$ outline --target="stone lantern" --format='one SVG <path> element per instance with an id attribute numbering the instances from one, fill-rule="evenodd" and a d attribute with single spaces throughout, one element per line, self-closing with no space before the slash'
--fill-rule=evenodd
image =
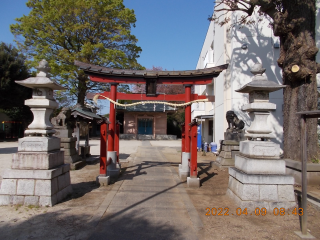
<path id="1" fill-rule="evenodd" d="M 280 159 L 280 145 L 269 140 L 275 138 L 270 127 L 266 121 L 271 111 L 276 110 L 276 104 L 269 102 L 269 93 L 275 91 L 279 90 L 285 87 L 269 80 L 262 74 L 266 71 L 259 62 L 252 67 L 251 72 L 254 76 L 252 81 L 236 91 L 242 93 L 249 93 L 249 103 L 243 106 L 242 109 L 254 115 L 254 119 L 247 131 L 245 135 L 246 140 L 240 142 L 239 153 L 235 157 L 235 167 L 229 168 L 229 182 L 228 195 L 235 199 L 239 207 L 252 209 L 265 207 L 268 210 L 281 207 L 288 208 L 295 206 L 294 188 L 293 190 L 294 178 L 285 174 L 286 170 L 285 160 Z"/>
<path id="2" fill-rule="evenodd" d="M 50 69 L 46 60 L 42 60 L 37 68 L 39 72 L 36 77 L 31 77 L 25 80 L 20 81 L 16 81 L 16 83 L 33 89 L 32 99 L 25 100 L 25 105 L 29 106 L 34 116 L 33 122 L 28 127 L 25 131 L 25 137 L 18 140 L 18 152 L 13 155 L 11 169 L 6 170 L 3 175 L 0 192 L 0 205 L 16 204 L 29 205 L 51 206 L 61 201 L 72 192 L 70 181 L 70 164 L 64 164 L 64 155 L 60 148 L 60 139 L 51 135 L 55 133 L 54 127 L 49 119 L 51 113 L 58 105 L 53 96 L 53 90 L 64 90 L 64 88 L 48 78 Z"/>

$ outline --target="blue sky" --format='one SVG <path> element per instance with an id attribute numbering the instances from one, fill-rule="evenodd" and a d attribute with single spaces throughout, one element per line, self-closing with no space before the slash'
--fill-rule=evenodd
<path id="1" fill-rule="evenodd" d="M 184 70 L 195 69 L 201 49 L 209 24 L 207 17 L 212 14 L 213 8 L 213 0 L 144 0 L 124 0 L 125 6 L 134 10 L 137 18 L 136 27 L 132 29 L 132 33 L 139 39 L 138 45 L 143 48 L 140 58 L 138 59 L 139 63 L 147 68 L 152 68 L 152 66 L 160 66 L 168 70 Z M 25 4 L 28 0 L 0 0 L 0 41 L 7 43 L 13 43 L 14 38 L 9 29 L 10 24 L 15 23 L 14 19 L 20 17 L 24 14 L 27 15 L 29 11 Z"/>
<path id="2" fill-rule="evenodd" d="M 154 66 L 161 67 L 168 70 L 190 70 L 195 69 L 206 34 L 209 25 L 208 16 L 212 14 L 213 10 L 213 0 L 132 0 L 124 0 L 124 3 L 127 8 L 134 9 L 137 18 L 136 27 L 132 29 L 132 33 L 138 38 L 138 45 L 143 49 L 138 62 L 142 65 L 147 68 Z M 0 0 L 0 41 L 7 43 L 13 43 L 14 38 L 9 29 L 10 24 L 15 23 L 14 19 L 29 14 L 29 9 L 26 5 L 27 0 Z M 109 104 L 105 103 L 101 113 L 109 112 Z"/>

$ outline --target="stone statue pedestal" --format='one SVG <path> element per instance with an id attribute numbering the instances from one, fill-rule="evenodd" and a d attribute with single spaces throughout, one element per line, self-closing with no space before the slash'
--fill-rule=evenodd
<path id="1" fill-rule="evenodd" d="M 86 165 L 86 161 L 82 158 L 79 155 L 75 147 L 76 145 L 77 138 L 75 137 L 71 137 L 67 138 L 61 138 L 61 143 L 60 145 L 64 154 L 64 162 L 70 164 L 71 169 L 74 170 L 80 169 Z"/>
<path id="2" fill-rule="evenodd" d="M 64 153 L 64 163 L 69 164 L 72 170 L 76 170 L 81 168 L 86 165 L 86 161 L 82 158 L 79 155 L 79 154 L 76 149 L 76 145 L 77 139 L 76 137 L 72 137 L 72 130 L 66 122 L 68 122 L 70 117 L 70 109 L 64 108 L 61 111 L 58 116 L 52 119 L 52 124 L 53 122 L 55 132 L 55 136 L 60 138 L 60 145 L 61 149 Z M 57 124 L 59 124 L 64 124 L 61 126 Z"/>
<path id="3" fill-rule="evenodd" d="M 54 135 L 57 137 L 62 138 L 72 138 L 72 130 L 67 128 L 67 126 L 59 126 L 55 125 L 54 127 L 55 131 L 56 131 Z"/>
<path id="4" fill-rule="evenodd" d="M 244 135 L 243 131 L 235 132 L 228 131 L 224 133 L 224 138 L 226 139 L 222 141 L 220 147 L 220 152 L 216 159 L 216 161 L 212 161 L 211 164 L 212 167 L 217 167 L 218 169 L 231 167 L 235 165 L 235 155 L 239 153 L 239 142 L 244 139 Z"/>

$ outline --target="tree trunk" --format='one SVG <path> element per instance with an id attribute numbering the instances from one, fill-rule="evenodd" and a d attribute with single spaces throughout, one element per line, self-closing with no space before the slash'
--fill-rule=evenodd
<path id="1" fill-rule="evenodd" d="M 81 105 L 82 106 L 84 106 L 85 99 L 87 90 L 87 86 L 86 83 L 88 80 L 86 75 L 84 74 L 82 74 L 78 76 L 78 94 L 77 103 Z"/>
<path id="2" fill-rule="evenodd" d="M 284 136 L 283 135 L 284 142 L 284 158 L 288 158 L 294 160 L 301 161 L 301 156 L 300 117 L 296 112 L 318 110 L 316 109 L 317 97 L 316 99 L 317 87 L 316 81 L 315 79 L 309 83 L 300 84 L 300 83 L 288 85 L 284 91 L 284 108 L 283 106 L 284 122 L 283 128 Z M 317 119 L 307 119 L 307 136 L 308 160 L 317 156 L 317 151 L 318 147 L 317 140 Z"/>
<path id="3" fill-rule="evenodd" d="M 283 128 L 284 134 L 284 158 L 294 159 L 301 162 L 300 116 L 295 113 L 302 111 L 310 111 L 317 110 L 317 88 L 316 75 L 317 67 L 315 57 L 318 50 L 315 44 L 315 0 L 283 0 L 283 13 L 276 13 L 274 24 L 274 31 L 275 35 L 280 36 L 281 49 L 278 64 L 283 69 L 283 84 L 288 85 L 284 90 L 284 104 L 283 108 L 284 120 L 284 124 Z M 308 160 L 317 156 L 317 151 L 318 147 L 317 140 L 317 119 L 307 119 L 307 134 Z M 298 66 L 298 71 L 292 70 L 294 65 Z"/>

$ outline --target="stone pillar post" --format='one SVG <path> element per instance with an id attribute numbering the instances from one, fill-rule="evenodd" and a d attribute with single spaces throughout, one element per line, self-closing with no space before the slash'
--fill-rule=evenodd
<path id="1" fill-rule="evenodd" d="M 6 170 L 3 175 L 0 194 L 0 205 L 18 204 L 29 205 L 52 206 L 61 201 L 68 195 L 72 193 L 70 181 L 70 164 L 64 164 L 64 155 L 60 148 L 60 139 L 52 136 L 55 132 L 51 123 L 49 117 L 53 110 L 59 106 L 53 97 L 53 90 L 64 90 L 63 87 L 50 80 L 49 75 L 50 68 L 45 60 L 42 60 L 37 68 L 40 72 L 35 76 L 22 81 L 15 81 L 19 84 L 33 89 L 33 94 L 32 98 L 25 101 L 26 105 L 31 107 L 34 117 L 33 121 L 25 132 L 25 137 L 18 140 L 18 152 L 13 155 L 12 164 L 11 169 Z"/>
<path id="2" fill-rule="evenodd" d="M 229 168 L 229 186 L 227 194 L 236 201 L 238 207 L 242 209 L 247 208 L 253 210 L 256 208 L 264 208 L 271 212 L 276 208 L 283 208 L 287 209 L 296 205 L 293 186 L 294 182 L 294 178 L 286 174 L 286 168 L 285 161 L 280 158 L 280 149 L 279 145 L 269 140 L 275 137 L 272 133 L 272 129 L 268 126 L 267 119 L 271 111 L 276 109 L 276 105 L 269 102 L 269 93 L 286 87 L 268 80 L 262 75 L 265 71 L 260 64 L 255 64 L 251 71 L 255 75 L 252 81 L 237 91 L 243 93 L 249 93 L 249 104 L 244 105 L 242 110 L 253 113 L 254 119 L 245 136 L 246 140 L 240 142 L 240 153 L 235 156 L 235 167 Z"/>

